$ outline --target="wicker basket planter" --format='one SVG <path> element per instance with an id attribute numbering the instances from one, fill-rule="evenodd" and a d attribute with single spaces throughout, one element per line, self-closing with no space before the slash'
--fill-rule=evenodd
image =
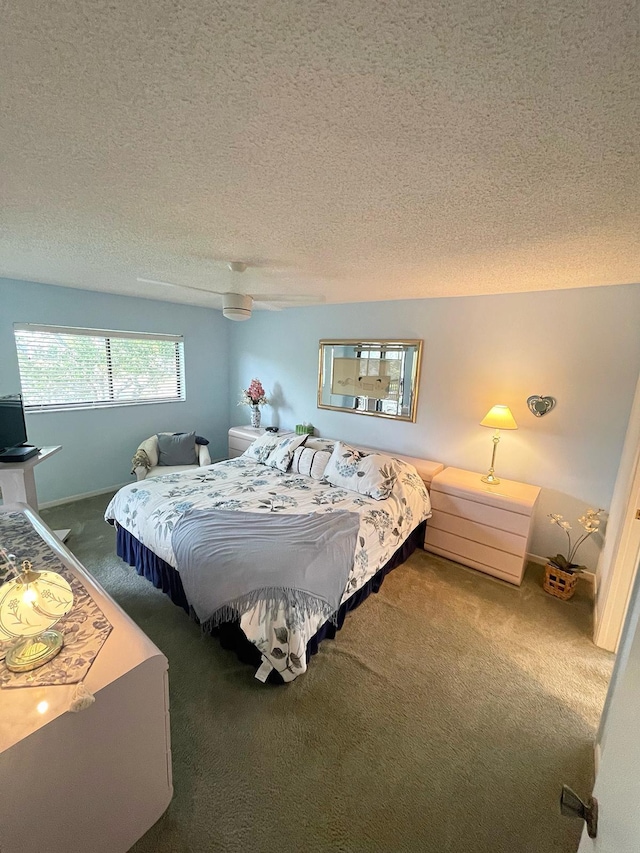
<path id="1" fill-rule="evenodd" d="M 545 569 L 545 576 L 543 588 L 546 592 L 565 601 L 570 599 L 574 595 L 579 574 L 566 572 L 547 562 Z"/>

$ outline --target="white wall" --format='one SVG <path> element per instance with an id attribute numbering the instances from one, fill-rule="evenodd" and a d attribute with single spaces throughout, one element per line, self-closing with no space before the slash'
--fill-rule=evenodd
<path id="1" fill-rule="evenodd" d="M 572 523 L 587 506 L 609 506 L 636 383 L 640 370 L 640 338 L 636 326 L 640 313 L 640 285 L 621 286 L 510 295 L 432 299 L 304 308 L 275 313 L 255 312 L 248 322 L 236 324 L 232 330 L 229 391 L 230 418 L 233 424 L 248 423 L 248 411 L 235 405 L 240 391 L 256 375 L 278 405 L 264 409 L 264 422 L 290 426 L 305 420 L 314 423 L 321 434 L 390 449 L 481 472 L 489 466 L 492 433 L 478 424 L 493 403 L 510 405 L 520 429 L 504 433 L 497 454 L 497 475 L 540 485 L 544 488 L 538 505 L 531 550 L 542 556 L 557 553 L 563 544 L 559 529 L 550 525 L 545 515 L 551 511 L 563 513 Z M 417 422 L 413 424 L 317 409 L 316 402 L 319 338 L 420 338 L 425 340 Z M 535 418 L 526 407 L 526 398 L 534 393 L 556 396 L 558 406 L 544 418 Z M 592 536 L 578 556 L 595 571 L 602 537 Z"/>
<path id="2" fill-rule="evenodd" d="M 182 402 L 33 414 L 26 415 L 29 442 L 39 446 L 62 444 L 64 450 L 35 468 L 39 501 L 44 502 L 99 490 L 130 481 L 130 461 L 139 441 L 159 431 L 196 431 L 210 439 L 212 458 L 226 454 L 226 434 L 228 426 L 226 354 L 229 325 L 218 311 L 168 303 L 10 280 L 0 279 L 0 395 L 20 391 L 19 374 L 13 330 L 14 321 L 118 330 L 184 334 L 186 401 Z"/>

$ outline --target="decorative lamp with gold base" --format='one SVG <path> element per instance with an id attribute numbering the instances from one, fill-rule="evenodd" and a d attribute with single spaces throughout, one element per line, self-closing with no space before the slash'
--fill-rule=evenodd
<path id="1" fill-rule="evenodd" d="M 72 609 L 74 599 L 70 584 L 58 573 L 50 571 L 34 571 L 29 561 L 25 560 L 19 573 L 0 587 L 0 641 L 7 641 L 14 637 L 19 639 L 6 651 L 5 664 L 9 670 L 17 672 L 30 671 L 48 662 L 58 654 L 64 645 L 62 633 L 51 628 Z"/>
<path id="2" fill-rule="evenodd" d="M 500 479 L 495 476 L 494 469 L 496 452 L 497 446 L 500 440 L 500 429 L 518 429 L 517 424 L 508 406 L 504 405 L 494 405 L 480 423 L 480 425 L 495 429 L 495 433 L 493 437 L 493 450 L 491 464 L 487 474 L 481 478 L 482 482 L 492 485 L 500 484 Z"/>

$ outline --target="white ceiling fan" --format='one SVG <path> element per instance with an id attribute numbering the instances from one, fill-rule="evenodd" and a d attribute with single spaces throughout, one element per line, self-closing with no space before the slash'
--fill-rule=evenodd
<path id="1" fill-rule="evenodd" d="M 222 311 L 225 318 L 236 321 L 248 320 L 251 316 L 253 305 L 258 304 L 268 310 L 280 310 L 285 306 L 299 306 L 325 303 L 324 295 L 285 294 L 267 294 L 263 295 L 238 293 L 229 291 L 225 292 L 218 291 L 192 285 L 183 285 L 165 281 L 137 277 L 138 282 L 170 287 L 194 290 L 215 295 L 220 295 L 222 299 Z M 242 261 L 229 261 L 227 265 L 232 274 L 241 274 L 254 264 Z"/>

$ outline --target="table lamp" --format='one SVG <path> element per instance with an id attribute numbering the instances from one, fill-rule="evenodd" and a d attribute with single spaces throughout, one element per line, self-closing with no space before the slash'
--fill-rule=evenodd
<path id="1" fill-rule="evenodd" d="M 495 433 L 493 437 L 493 449 L 491 465 L 487 474 L 481 478 L 482 482 L 492 485 L 499 484 L 501 480 L 495 476 L 494 471 L 495 458 L 497 445 L 500 440 L 500 429 L 518 429 L 517 424 L 508 406 L 504 405 L 494 405 L 480 423 L 483 426 L 495 429 Z"/>
<path id="2" fill-rule="evenodd" d="M 18 641 L 7 650 L 5 660 L 8 669 L 17 672 L 30 671 L 48 662 L 60 652 L 64 644 L 62 632 L 50 629 L 72 609 L 74 599 L 70 584 L 60 575 L 51 571 L 34 571 L 29 561 L 25 560 L 19 573 L 0 587 L 0 641 L 16 637 Z M 13 559 L 9 556 L 10 565 Z"/>

